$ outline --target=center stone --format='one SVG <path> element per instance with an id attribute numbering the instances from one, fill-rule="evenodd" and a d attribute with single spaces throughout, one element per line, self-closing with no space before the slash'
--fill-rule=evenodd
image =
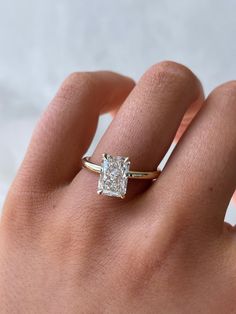
<path id="1" fill-rule="evenodd" d="M 102 159 L 100 176 L 98 184 L 98 194 L 103 194 L 108 196 L 112 196 L 124 198 L 127 189 L 128 175 L 130 164 L 128 157 L 115 156 L 107 155 L 109 154 L 104 154 Z"/>

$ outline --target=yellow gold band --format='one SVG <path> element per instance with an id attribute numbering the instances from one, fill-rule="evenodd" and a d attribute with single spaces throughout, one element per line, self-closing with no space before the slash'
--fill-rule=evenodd
<path id="1" fill-rule="evenodd" d="M 162 171 L 158 169 L 155 171 L 128 171 L 127 176 L 130 179 L 157 179 L 161 172 Z M 83 167 L 93 172 L 97 173 L 101 173 L 102 166 L 101 168 L 101 166 L 94 163 L 90 160 L 90 157 L 83 157 L 82 159 L 82 163 Z"/>

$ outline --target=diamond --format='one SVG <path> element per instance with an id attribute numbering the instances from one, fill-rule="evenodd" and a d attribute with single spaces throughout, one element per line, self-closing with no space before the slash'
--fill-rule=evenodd
<path id="1" fill-rule="evenodd" d="M 100 176 L 98 184 L 98 191 L 97 189 L 98 194 L 103 194 L 109 196 L 119 197 L 124 198 L 127 189 L 128 175 L 130 164 L 128 157 L 115 156 L 107 155 L 109 154 L 104 154 L 102 159 Z"/>

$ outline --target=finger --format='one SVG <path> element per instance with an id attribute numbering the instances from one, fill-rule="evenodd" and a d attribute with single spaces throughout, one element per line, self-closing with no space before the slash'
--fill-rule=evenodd
<path id="1" fill-rule="evenodd" d="M 105 134 L 99 143 L 92 158 L 96 162 L 100 163 L 102 154 L 107 153 L 116 156 L 128 156 L 131 161 L 131 169 L 149 171 L 155 169 L 167 151 L 173 139 L 186 110 L 192 103 L 197 102 L 202 98 L 202 91 L 201 86 L 198 80 L 190 70 L 183 66 L 172 62 L 164 62 L 153 66 L 146 72 L 119 110 Z M 145 183 L 132 180 L 129 184 L 129 196 L 133 195 L 139 192 L 146 187 Z M 96 189 L 96 181 L 94 176 L 90 176 L 88 184 L 93 186 L 93 193 Z M 81 181 L 85 182 L 87 175 L 82 172 L 79 174 Z"/>
<path id="2" fill-rule="evenodd" d="M 229 82 L 215 89 L 208 98 L 205 105 L 179 143 L 164 171 L 160 184 L 162 188 L 162 197 L 177 203 L 181 200 L 181 207 L 177 206 L 179 211 L 184 211 L 184 216 L 192 216 L 192 223 L 205 223 L 222 227 L 222 224 L 228 204 L 234 192 L 236 184 L 236 125 L 235 121 L 236 111 L 236 82 Z M 167 187 L 170 193 L 164 192 Z"/>
<path id="3" fill-rule="evenodd" d="M 180 139 L 188 127 L 191 123 L 194 118 L 202 107 L 204 103 L 204 95 L 202 90 L 202 101 L 200 101 L 200 99 L 192 104 L 188 109 L 184 116 L 176 133 L 174 140 L 175 143 L 177 143 Z M 120 108 L 114 108 L 116 109 L 111 112 L 113 118 L 119 109 Z"/>
<path id="4" fill-rule="evenodd" d="M 22 186 L 34 188 L 43 187 L 47 189 L 50 187 L 60 186 L 72 180 L 79 170 L 81 166 L 81 158 L 89 146 L 94 135 L 97 126 L 98 118 L 101 113 L 109 111 L 120 105 L 134 86 L 134 82 L 129 78 L 110 72 L 97 72 L 75 73 L 69 76 L 62 85 L 58 92 L 41 119 L 35 131 L 26 156 L 17 178 L 16 183 Z"/>
<path id="5" fill-rule="evenodd" d="M 191 105 L 185 114 L 183 118 L 176 134 L 174 142 L 177 143 L 180 139 L 191 123 L 194 118 L 202 107 L 204 103 L 204 98 L 202 98 L 202 103 L 201 101 L 195 102 Z"/>

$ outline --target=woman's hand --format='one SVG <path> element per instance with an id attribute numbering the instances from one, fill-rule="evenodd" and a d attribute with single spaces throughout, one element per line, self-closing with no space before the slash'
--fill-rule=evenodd
<path id="1" fill-rule="evenodd" d="M 136 85 L 131 79 L 111 72 L 77 73 L 67 78 L 37 126 L 24 161 L 7 197 L 1 222 L 0 235 L 0 313 L 20 314 L 47 313 L 164 313 L 236 313 L 236 233 L 234 228 L 224 222 L 224 214 L 236 186 L 236 82 L 229 82 L 215 89 L 204 102 L 200 81 L 187 68 L 172 62 L 163 62 L 151 67 Z M 109 111 L 115 113 L 113 121 L 98 145 L 92 157 L 93 161 L 100 163 L 102 153 L 125 156 L 129 156 L 133 170 L 153 170 L 159 164 L 177 133 L 178 139 L 189 125 L 156 183 L 134 180 L 129 182 L 127 197 L 123 200 L 96 194 L 98 176 L 81 168 L 81 158 L 89 146 L 94 135 L 99 115 Z M 197 112 L 195 119 L 189 124 Z"/>

